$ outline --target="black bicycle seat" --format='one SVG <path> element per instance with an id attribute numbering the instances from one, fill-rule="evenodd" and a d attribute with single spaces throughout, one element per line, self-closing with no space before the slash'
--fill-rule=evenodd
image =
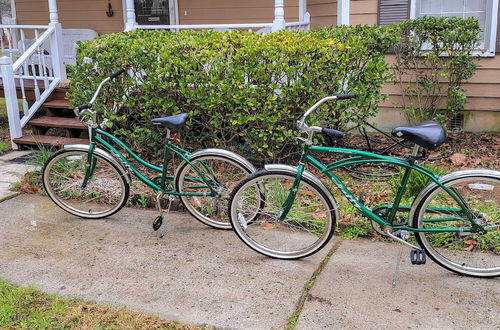
<path id="1" fill-rule="evenodd" d="M 426 121 L 418 125 L 406 127 L 397 127 L 392 131 L 392 135 L 415 143 L 422 147 L 432 150 L 435 149 L 441 145 L 446 141 L 446 135 L 444 130 L 440 124 L 434 121 Z"/>
<path id="2" fill-rule="evenodd" d="M 182 113 L 180 114 L 166 117 L 156 118 L 152 120 L 152 123 L 156 125 L 161 125 L 168 128 L 173 132 L 177 132 L 179 130 L 184 126 L 186 121 L 188 117 L 188 113 Z"/>

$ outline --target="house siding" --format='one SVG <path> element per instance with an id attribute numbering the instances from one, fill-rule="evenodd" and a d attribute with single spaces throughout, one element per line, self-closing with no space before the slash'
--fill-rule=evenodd
<path id="1" fill-rule="evenodd" d="M 100 34 L 113 33 L 123 31 L 124 27 L 122 0 L 57 0 L 59 19 L 64 28 L 92 29 Z M 17 24 L 24 25 L 36 25 L 40 24 L 45 25 L 49 23 L 48 4 L 48 0 L 16 0 Z M 107 17 L 106 12 L 108 9 L 108 2 L 111 3 L 114 13 L 113 17 Z"/>
<path id="2" fill-rule="evenodd" d="M 274 1 L 264 0 L 256 0 L 252 1 L 242 0 L 179 0 L 178 4 L 179 12 L 179 20 L 180 24 L 222 24 L 245 23 L 271 23 L 274 18 Z M 291 21 L 298 21 L 298 0 L 285 0 L 285 19 Z"/>

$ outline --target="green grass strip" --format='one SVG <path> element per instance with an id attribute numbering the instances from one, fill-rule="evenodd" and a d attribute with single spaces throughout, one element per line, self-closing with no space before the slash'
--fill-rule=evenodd
<path id="1" fill-rule="evenodd" d="M 10 284 L 0 278 L 0 329 L 91 329 L 154 329 L 177 330 L 199 330 L 210 329 L 206 327 L 187 324 L 181 324 L 174 321 L 165 321 L 156 316 L 130 311 L 123 308 L 114 308 L 109 306 L 86 302 L 71 298 L 63 298 L 53 295 L 46 294 L 36 289 L 19 287 Z"/>
<path id="2" fill-rule="evenodd" d="M 306 301 L 308 297 L 310 291 L 314 285 L 316 281 L 318 276 L 320 275 L 332 256 L 340 246 L 342 241 L 334 243 L 334 244 L 327 254 L 320 263 L 308 281 L 305 285 L 301 296 L 297 304 L 297 306 L 294 312 L 290 318 L 287 325 L 287 329 L 291 330 L 295 328 L 297 322 L 301 314 Z"/>

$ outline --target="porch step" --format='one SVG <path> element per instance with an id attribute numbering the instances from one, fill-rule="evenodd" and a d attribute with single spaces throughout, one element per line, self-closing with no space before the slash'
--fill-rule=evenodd
<path id="1" fill-rule="evenodd" d="M 90 144 L 88 139 L 77 138 L 63 137 L 58 136 L 38 135 L 27 135 L 13 140 L 15 144 L 24 145 L 32 145 L 55 146 L 60 146 L 72 144 Z"/>
<path id="2" fill-rule="evenodd" d="M 39 118 L 33 119 L 28 122 L 28 125 L 32 126 L 41 127 L 53 127 L 73 129 L 81 129 L 83 130 L 87 129 L 87 125 L 77 119 L 73 118 L 58 117 L 48 116 L 44 116 Z"/>
<path id="3" fill-rule="evenodd" d="M 74 107 L 71 107 L 68 100 L 62 99 L 57 99 L 49 101 L 48 101 L 42 104 L 42 107 L 50 109 L 71 109 Z"/>

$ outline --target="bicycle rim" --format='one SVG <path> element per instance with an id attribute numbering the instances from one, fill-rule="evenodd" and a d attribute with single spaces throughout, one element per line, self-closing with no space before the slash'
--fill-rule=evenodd
<path id="1" fill-rule="evenodd" d="M 296 259 L 310 255 L 320 250 L 330 240 L 335 224 L 335 217 L 333 213 L 333 207 L 329 202 L 327 196 L 312 182 L 302 179 L 298 188 L 295 200 L 287 216 L 283 220 L 279 219 L 283 206 L 295 179 L 294 175 L 262 170 L 244 180 L 234 191 L 231 200 L 231 223 L 238 236 L 253 250 L 270 257 L 284 259 Z M 260 201 L 264 201 L 263 205 L 259 206 Z M 254 216 L 257 210 L 258 217 Z"/>
<path id="2" fill-rule="evenodd" d="M 460 195 L 473 218 L 481 227 L 485 228 L 487 232 L 474 232 L 464 229 L 471 227 L 468 217 L 455 200 L 441 188 L 437 188 L 429 193 L 420 204 L 419 211 L 414 219 L 414 225 L 418 228 L 435 229 L 450 228 L 462 230 L 464 232 L 444 232 L 438 233 L 422 232 L 416 234 L 418 242 L 426 249 L 428 255 L 440 265 L 455 272 L 470 276 L 485 277 L 500 276 L 500 179 L 495 177 L 479 176 L 471 176 L 452 180 L 444 185 Z"/>
<path id="3" fill-rule="evenodd" d="M 105 159 L 99 156 L 94 154 L 95 165 L 86 186 L 83 185 L 86 171 L 88 154 L 86 151 L 69 151 L 63 150 L 55 154 L 49 159 L 43 170 L 43 185 L 49 197 L 60 207 L 64 210 L 74 215 L 85 218 L 102 218 L 113 214 L 123 207 L 128 197 L 129 188 L 127 183 L 115 166 Z"/>
<path id="4" fill-rule="evenodd" d="M 186 163 L 177 175 L 176 184 L 177 191 L 181 193 L 194 194 L 205 194 L 209 195 L 212 191 L 209 186 L 215 191 L 216 196 L 180 196 L 181 199 L 188 212 L 198 220 L 209 226 L 220 229 L 231 229 L 228 212 L 228 204 L 230 193 L 237 184 L 241 180 L 251 173 L 251 170 L 246 168 L 245 164 L 236 161 L 225 157 L 212 155 L 205 155 L 190 160 L 191 164 Z M 198 171 L 200 171 L 208 182 L 203 181 Z"/>

